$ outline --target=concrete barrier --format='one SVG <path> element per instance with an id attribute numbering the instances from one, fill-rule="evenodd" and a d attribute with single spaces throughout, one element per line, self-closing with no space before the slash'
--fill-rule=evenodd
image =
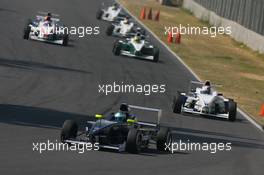
<path id="1" fill-rule="evenodd" d="M 229 20 L 219 16 L 214 12 L 207 9 L 192 0 L 184 0 L 183 4 L 183 8 L 190 10 L 196 17 L 204 21 L 208 21 L 210 25 L 218 27 L 220 26 L 225 27 L 225 28 L 230 26 L 232 32 L 231 37 L 235 39 L 236 41 L 244 43 L 246 45 L 256 51 L 259 51 L 260 53 L 264 53 L 264 36 L 261 35 L 253 31 L 248 29 L 241 25 L 236 22 Z"/>

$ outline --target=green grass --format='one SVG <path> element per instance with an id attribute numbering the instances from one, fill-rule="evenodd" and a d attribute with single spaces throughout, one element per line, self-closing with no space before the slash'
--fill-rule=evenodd
<path id="1" fill-rule="evenodd" d="M 161 10 L 160 17 L 160 21 L 158 22 L 147 20 L 141 21 L 148 27 L 164 42 L 176 53 L 180 56 L 187 65 L 203 80 L 210 80 L 216 84 L 220 84 L 224 86 L 217 89 L 222 92 L 228 97 L 234 98 L 242 109 L 253 116 L 254 119 L 264 125 L 264 117 L 259 116 L 260 107 L 264 102 L 264 55 L 253 51 L 241 43 L 237 42 L 228 36 L 224 35 L 219 35 L 215 38 L 205 35 L 186 35 L 182 36 L 182 42 L 179 46 L 173 43 L 169 44 L 166 42 L 167 38 L 164 34 L 165 30 L 165 26 L 177 26 L 180 24 L 201 27 L 205 26 L 210 27 L 207 21 L 201 21 L 193 16 L 188 10 L 181 9 L 172 7 L 162 6 L 154 0 L 119 0 L 123 5 L 129 9 L 132 14 L 138 17 L 143 6 L 148 8 L 152 7 L 155 15 L 156 10 Z"/>

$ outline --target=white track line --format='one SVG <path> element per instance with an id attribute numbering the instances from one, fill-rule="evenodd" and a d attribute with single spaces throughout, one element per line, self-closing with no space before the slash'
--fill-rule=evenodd
<path id="1" fill-rule="evenodd" d="M 181 63 L 197 80 L 201 81 L 201 80 L 198 75 L 194 72 L 193 71 L 178 55 L 174 52 L 161 40 L 160 40 L 158 36 L 154 33 L 143 23 L 135 16 L 129 12 L 129 11 L 126 7 L 122 6 L 125 11 L 132 17 L 150 33 L 151 33 L 153 37 L 157 40 L 173 55 L 178 59 Z M 238 107 L 238 112 L 251 123 L 257 128 L 262 131 L 264 131 L 264 130 L 263 126 L 257 123 L 254 119 L 244 112 L 239 108 Z M 121 5 L 118 0 L 115 0 L 115 1 Z"/>

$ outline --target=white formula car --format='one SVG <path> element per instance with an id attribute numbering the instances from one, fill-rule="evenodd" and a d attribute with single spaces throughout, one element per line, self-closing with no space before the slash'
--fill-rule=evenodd
<path id="1" fill-rule="evenodd" d="M 136 25 L 134 22 L 129 21 L 128 17 L 123 20 L 119 21 L 115 23 L 113 23 L 107 28 L 106 33 L 108 36 L 125 37 L 133 37 L 138 33 L 142 34 L 140 35 L 145 35 L 145 30 L 144 30 Z"/>
<path id="2" fill-rule="evenodd" d="M 124 19 L 124 18 L 126 15 L 122 13 L 122 9 L 119 5 L 115 3 L 115 4 L 109 7 L 100 9 L 97 11 L 96 18 L 100 20 L 103 20 L 112 22 L 116 20 L 120 20 Z"/>
<path id="3" fill-rule="evenodd" d="M 35 19 L 36 20 L 33 20 L 29 19 L 24 29 L 23 38 L 28 40 L 28 39 L 41 41 L 46 42 L 63 45 L 63 46 L 67 46 L 68 44 L 69 36 L 68 38 L 68 34 L 65 29 L 64 31 L 64 26 L 60 23 L 58 18 L 53 18 L 49 12 L 47 16 L 43 16 L 37 15 Z"/>
<path id="4" fill-rule="evenodd" d="M 128 38 L 121 40 L 116 41 L 115 45 L 114 43 L 113 51 L 114 55 L 118 56 L 121 55 L 138 58 L 150 60 L 154 62 L 158 62 L 159 60 L 159 49 L 156 47 L 155 47 L 150 43 L 143 38 L 141 38 L 145 36 L 141 36 L 137 35 L 136 36 L 132 38 Z"/>
<path id="5" fill-rule="evenodd" d="M 182 93 L 178 92 L 177 96 L 174 97 L 173 102 L 173 112 L 176 113 L 188 113 L 202 115 L 212 117 L 217 117 L 227 119 L 230 121 L 235 121 L 236 119 L 237 108 L 237 104 L 233 99 L 229 99 L 222 96 L 224 95 L 219 93 L 214 89 L 214 85 L 212 86 L 208 80 L 204 83 L 199 82 L 191 81 L 190 85 L 190 89 L 188 93 Z"/>

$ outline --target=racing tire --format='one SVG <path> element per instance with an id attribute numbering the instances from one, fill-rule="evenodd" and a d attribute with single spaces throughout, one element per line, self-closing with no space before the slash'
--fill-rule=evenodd
<path id="1" fill-rule="evenodd" d="M 63 46 L 67 46 L 68 44 L 69 38 L 68 34 L 64 34 L 63 36 L 63 40 L 62 44 Z"/>
<path id="2" fill-rule="evenodd" d="M 229 105 L 228 109 L 229 113 L 228 114 L 228 120 L 231 121 L 235 121 L 236 120 L 237 108 L 237 103 L 232 100 L 229 100 L 229 104 L 228 107 Z"/>
<path id="3" fill-rule="evenodd" d="M 146 31 L 143 29 L 141 29 L 141 35 L 145 36 L 146 35 Z"/>
<path id="4" fill-rule="evenodd" d="M 23 35 L 23 39 L 24 39 L 28 40 L 29 38 L 29 36 L 31 31 L 31 27 L 30 26 L 26 26 L 28 27 L 25 27 Z"/>
<path id="5" fill-rule="evenodd" d="M 107 36 L 111 36 L 115 27 L 114 25 L 110 25 L 110 27 L 109 25 L 106 31 Z"/>
<path id="6" fill-rule="evenodd" d="M 127 138 L 126 146 L 126 150 L 127 152 L 135 154 L 140 153 L 141 149 L 141 146 L 142 136 L 138 129 L 133 128 L 129 130 Z"/>
<path id="7" fill-rule="evenodd" d="M 186 97 L 178 92 L 179 93 L 175 96 L 174 96 L 172 108 L 173 108 L 173 112 L 179 114 L 182 112 L 182 106 L 185 102 L 186 101 Z"/>
<path id="8" fill-rule="evenodd" d="M 119 56 L 121 53 L 122 46 L 118 41 L 116 42 L 115 43 L 113 49 L 113 53 L 114 55 Z"/>
<path id="9" fill-rule="evenodd" d="M 60 138 L 61 138 L 61 142 L 66 142 L 64 141 L 68 139 L 72 138 L 70 139 L 75 139 L 77 137 L 78 127 L 77 123 L 75 121 L 71 120 L 66 120 L 63 125 Z"/>
<path id="10" fill-rule="evenodd" d="M 96 18 L 99 20 L 102 18 L 103 12 L 101 9 L 99 9 L 96 14 Z"/>
<path id="11" fill-rule="evenodd" d="M 153 62 L 158 62 L 159 60 L 159 49 L 155 48 L 153 50 L 153 58 L 154 56 Z"/>
<path id="12" fill-rule="evenodd" d="M 156 144 L 158 152 L 159 151 L 168 151 L 170 150 L 165 150 L 170 144 L 171 146 L 172 141 L 172 137 L 171 133 L 169 129 L 165 127 L 161 127 L 157 134 L 157 140 Z"/>

